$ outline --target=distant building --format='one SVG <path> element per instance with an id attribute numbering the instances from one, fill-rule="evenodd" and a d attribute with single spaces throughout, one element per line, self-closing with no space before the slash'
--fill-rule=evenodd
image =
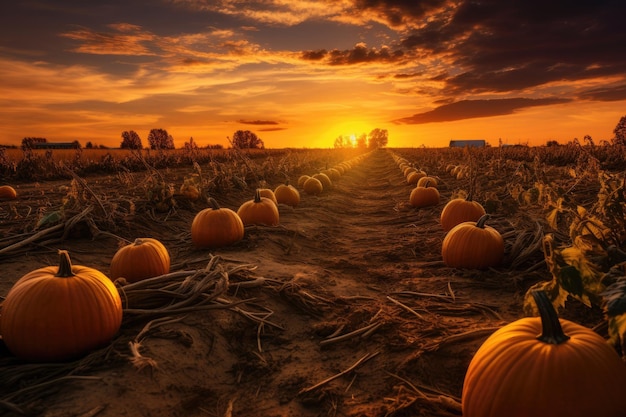
<path id="1" fill-rule="evenodd" d="M 486 145 L 486 141 L 481 139 L 474 139 L 470 140 L 450 140 L 449 146 L 452 147 L 485 147 Z"/>
<path id="2" fill-rule="evenodd" d="M 80 144 L 76 141 L 72 142 L 43 142 L 33 143 L 32 146 L 33 149 L 76 149 L 80 148 Z"/>

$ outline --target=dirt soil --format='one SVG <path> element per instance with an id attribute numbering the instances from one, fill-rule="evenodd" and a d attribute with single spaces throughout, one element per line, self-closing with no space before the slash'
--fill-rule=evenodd
<path id="1" fill-rule="evenodd" d="M 198 271 L 209 265 L 230 275 L 229 286 L 212 303 L 228 308 L 190 310 L 184 314 L 125 317 L 120 333 L 110 345 L 71 364 L 26 364 L 14 359 L 4 347 L 0 350 L 5 394 L 0 392 L 0 415 L 81 416 L 255 416 L 259 417 L 368 416 L 461 416 L 460 400 L 465 372 L 474 352 L 494 329 L 521 317 L 524 291 L 536 281 L 550 279 L 539 250 L 519 266 L 510 252 L 523 236 L 532 237 L 537 224 L 528 213 L 494 212 L 491 224 L 505 236 L 507 254 L 503 266 L 485 271 L 450 269 L 441 262 L 441 245 L 444 235 L 439 223 L 439 213 L 455 192 L 467 185 L 442 172 L 428 172 L 440 178 L 441 204 L 423 210 L 408 206 L 410 187 L 388 151 L 377 151 L 357 163 L 320 196 L 304 195 L 298 208 L 280 205 L 280 227 L 247 226 L 244 240 L 226 249 L 200 250 L 191 246 L 190 227 L 194 214 L 206 204 L 181 205 L 174 211 L 131 219 L 114 233 L 94 236 L 66 236 L 62 242 L 42 243 L 3 260 L 0 295 L 5 295 L 15 281 L 33 269 L 57 263 L 57 249 L 68 249 L 75 264 L 91 266 L 107 273 L 110 261 L 120 243 L 118 238 L 157 237 L 169 248 L 173 271 Z M 21 185 L 20 198 L 32 207 L 57 204 L 68 181 Z M 121 192 L 118 177 L 87 178 L 91 190 L 110 195 Z M 216 197 L 222 206 L 235 209 L 252 195 L 250 188 Z M 129 342 L 136 339 L 141 360 L 133 362 Z"/>

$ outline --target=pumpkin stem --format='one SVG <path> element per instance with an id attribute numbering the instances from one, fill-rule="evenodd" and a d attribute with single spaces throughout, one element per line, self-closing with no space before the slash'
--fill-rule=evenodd
<path id="1" fill-rule="evenodd" d="M 570 339 L 563 331 L 557 314 L 552 303 L 548 298 L 544 291 L 535 290 L 531 292 L 539 311 L 542 324 L 542 333 L 536 338 L 544 343 L 553 344 L 560 344 L 565 342 Z"/>
<path id="2" fill-rule="evenodd" d="M 65 278 L 73 277 L 74 275 L 72 271 L 72 265 L 69 254 L 67 250 L 59 250 L 60 261 L 59 262 L 59 267 L 56 277 Z"/>
<path id="3" fill-rule="evenodd" d="M 208 200 L 209 205 L 210 205 L 212 210 L 219 210 L 220 208 L 219 204 L 218 203 L 214 198 L 210 197 Z"/>
<path id="4" fill-rule="evenodd" d="M 473 192 L 470 188 L 470 190 L 467 195 L 465 200 L 469 202 L 473 201 Z"/>
<path id="5" fill-rule="evenodd" d="M 485 214 L 481 216 L 477 222 L 476 227 L 478 227 L 484 229 L 486 221 L 490 218 L 490 216 L 489 214 Z"/>
<path id="6" fill-rule="evenodd" d="M 255 192 L 254 201 L 254 203 L 261 203 L 262 199 L 261 201 L 260 189 L 257 188 Z"/>

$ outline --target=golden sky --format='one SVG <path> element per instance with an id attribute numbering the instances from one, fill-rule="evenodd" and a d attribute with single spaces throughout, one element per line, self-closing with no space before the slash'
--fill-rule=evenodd
<path id="1" fill-rule="evenodd" d="M 238 130 L 252 130 L 270 147 L 331 147 L 338 136 L 360 135 L 378 128 L 389 131 L 389 147 L 446 146 L 450 139 L 486 139 L 491 145 L 524 143 L 538 145 L 554 139 L 562 143 L 589 135 L 597 142 L 612 139 L 615 126 L 626 113 L 625 1 L 567 1 L 382 0 L 205 0 L 101 1 L 57 0 L 50 2 L 29 0 L 5 2 L 0 6 L 0 144 L 20 144 L 23 137 L 44 137 L 51 141 L 74 141 L 118 147 L 122 131 L 135 130 L 146 147 L 148 133 L 153 127 L 168 130 L 178 148 L 192 136 L 198 145 L 223 144 Z"/>

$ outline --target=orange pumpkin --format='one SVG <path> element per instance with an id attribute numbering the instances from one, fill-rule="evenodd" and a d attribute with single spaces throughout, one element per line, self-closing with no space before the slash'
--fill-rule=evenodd
<path id="1" fill-rule="evenodd" d="M 298 187 L 302 188 L 303 187 L 305 182 L 310 178 L 312 178 L 308 175 L 301 175 L 298 179 L 297 183 Z"/>
<path id="2" fill-rule="evenodd" d="M 314 178 L 318 180 L 322 183 L 323 189 L 326 190 L 330 189 L 332 186 L 332 181 L 329 176 L 325 174 L 320 172 L 313 175 L 312 178 Z"/>
<path id="3" fill-rule="evenodd" d="M 408 184 L 413 185 L 417 185 L 418 181 L 422 178 L 426 176 L 426 172 L 419 170 L 415 170 L 410 172 L 406 175 L 406 180 Z"/>
<path id="4" fill-rule="evenodd" d="M 278 186 L 277 186 L 274 192 L 275 197 L 278 203 L 285 204 L 290 206 L 295 207 L 300 203 L 300 195 L 298 190 L 287 182 Z"/>
<path id="5" fill-rule="evenodd" d="M 462 413 L 464 417 L 522 417 L 539 416 L 562 417 L 617 417 L 625 415 L 626 405 L 626 367 L 617 353 L 603 338 L 592 330 L 569 320 L 559 319 L 551 303 L 543 291 L 533 291 L 532 295 L 535 299 L 541 317 L 526 317 L 513 322 L 499 329 L 484 342 L 472 359 L 467 370 L 462 391 Z"/>
<path id="6" fill-rule="evenodd" d="M 5 186 L 0 186 L 0 199 L 16 199 L 17 197 L 17 193 L 15 189 L 11 186 L 7 185 L 3 185 Z"/>
<path id="7" fill-rule="evenodd" d="M 211 207 L 204 209 L 197 213 L 193 220 L 191 227 L 191 233 L 192 243 L 197 247 L 204 247 L 213 248 L 227 246 L 235 243 L 244 238 L 244 225 L 238 214 L 234 211 L 228 208 L 221 208 L 214 198 L 209 198 L 209 203 Z"/>
<path id="8" fill-rule="evenodd" d="M 414 188 L 411 192 L 409 197 L 409 201 L 412 206 L 418 208 L 433 206 L 439 204 L 440 199 L 440 195 L 438 190 L 434 187 L 430 187 L 428 182 L 425 186 L 419 186 Z"/>
<path id="9" fill-rule="evenodd" d="M 260 225 L 275 226 L 279 224 L 279 212 L 276 204 L 269 199 L 260 195 L 259 189 L 257 188 L 254 199 L 244 202 L 238 209 L 237 213 L 245 226 L 252 225 Z"/>
<path id="10" fill-rule="evenodd" d="M 0 333 L 9 351 L 21 359 L 36 362 L 63 361 L 76 358 L 108 343 L 119 330 L 122 320 L 122 303 L 117 289 L 110 279 L 100 271 L 89 267 L 78 265 L 72 266 L 68 251 L 60 250 L 60 266 L 48 266 L 29 272 L 17 281 L 9 291 L 2 305 L 2 313 L 0 317 Z"/>
<path id="11" fill-rule="evenodd" d="M 473 201 L 471 193 L 465 198 L 456 198 L 449 201 L 444 207 L 440 216 L 440 222 L 445 232 L 450 230 L 458 224 L 468 221 L 477 221 L 486 213 L 484 208 L 480 203 Z"/>
<path id="12" fill-rule="evenodd" d="M 270 199 L 274 204 L 278 205 L 278 202 L 275 195 L 273 190 L 268 188 L 259 188 L 258 190 L 261 196 Z"/>
<path id="13" fill-rule="evenodd" d="M 450 230 L 446 235 L 442 244 L 442 255 L 444 263 L 449 267 L 483 269 L 498 265 L 504 257 L 504 240 L 497 230 L 484 224 L 490 216 L 487 214 L 481 217 L 477 222 L 464 222 L 457 225 Z"/>
<path id="14" fill-rule="evenodd" d="M 426 175 L 418 179 L 417 186 L 419 187 L 426 186 L 427 183 L 429 187 L 430 186 L 433 187 L 437 187 L 438 183 L 436 179 L 434 177 Z"/>
<path id="15" fill-rule="evenodd" d="M 169 273 L 170 267 L 170 256 L 168 251 L 164 245 L 156 239 L 150 238 L 137 238 L 133 243 L 123 246 L 116 252 L 111 261 L 110 266 L 110 277 L 114 280 L 121 277 L 128 282 L 135 282 Z"/>
<path id="16" fill-rule="evenodd" d="M 305 193 L 311 195 L 317 195 L 321 194 L 324 189 L 323 185 L 320 180 L 311 177 L 304 182 L 303 188 Z"/>

